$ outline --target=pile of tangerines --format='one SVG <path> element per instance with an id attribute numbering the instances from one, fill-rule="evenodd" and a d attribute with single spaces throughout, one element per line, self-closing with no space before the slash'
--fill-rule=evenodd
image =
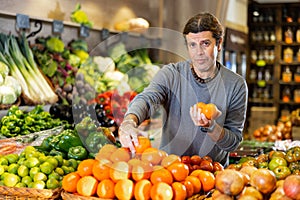
<path id="1" fill-rule="evenodd" d="M 180 199 L 186 199 L 194 195 L 205 194 L 212 190 L 215 186 L 215 176 L 216 170 L 223 170 L 223 167 L 215 168 L 211 167 L 208 169 L 201 169 L 200 164 L 195 163 L 200 157 L 193 156 L 191 157 L 183 157 L 173 154 L 168 154 L 164 151 L 151 146 L 150 139 L 143 137 L 139 137 L 139 145 L 135 147 L 136 152 L 134 157 L 127 148 L 118 148 L 114 145 L 108 144 L 102 147 L 99 151 L 95 159 L 91 159 L 83 160 L 78 166 L 77 171 L 68 174 L 63 178 L 62 187 L 66 192 L 88 197 L 96 197 L 108 199 L 121 199 L 125 200 L 134 199 L 138 200 L 147 199 L 159 200 L 162 199 L 166 200 L 171 199 L 179 200 Z"/>

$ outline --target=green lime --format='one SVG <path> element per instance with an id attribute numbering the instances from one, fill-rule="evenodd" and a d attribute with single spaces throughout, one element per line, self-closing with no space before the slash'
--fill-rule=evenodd
<path id="1" fill-rule="evenodd" d="M 31 187 L 37 189 L 44 189 L 46 186 L 45 182 L 41 180 L 36 181 L 32 182 L 32 183 Z"/>
<path id="2" fill-rule="evenodd" d="M 48 158 L 46 155 L 43 154 L 38 157 L 38 158 L 40 162 L 41 163 L 45 162 Z"/>
<path id="3" fill-rule="evenodd" d="M 38 174 L 36 173 L 40 172 L 40 168 L 38 167 L 34 167 L 30 169 L 29 174 L 32 179 L 34 178 L 35 174 Z"/>
<path id="4" fill-rule="evenodd" d="M 4 179 L 9 173 L 8 172 L 4 172 L 0 177 L 1 180 L 5 180 Z"/>
<path id="5" fill-rule="evenodd" d="M 41 180 L 42 181 L 46 181 L 47 179 L 47 178 L 46 174 L 45 174 L 41 172 L 38 172 L 34 175 L 33 180 L 35 182 Z"/>
<path id="6" fill-rule="evenodd" d="M 60 183 L 57 179 L 51 178 L 47 180 L 46 183 L 46 188 L 49 189 L 55 189 L 59 187 L 60 185 Z"/>
<path id="7" fill-rule="evenodd" d="M 20 165 L 17 172 L 20 177 L 23 177 L 28 176 L 29 172 L 28 166 L 27 168 L 25 165 Z"/>
<path id="8" fill-rule="evenodd" d="M 9 154 L 5 156 L 5 157 L 11 165 L 12 162 L 13 163 L 17 163 L 17 162 L 19 158 L 18 154 Z"/>
<path id="9" fill-rule="evenodd" d="M 19 159 L 17 163 L 20 165 L 23 165 L 25 163 L 26 159 L 25 157 L 19 157 Z"/>
<path id="10" fill-rule="evenodd" d="M 62 166 L 63 164 L 63 157 L 61 155 L 57 155 L 53 157 L 58 161 L 58 166 Z"/>
<path id="11" fill-rule="evenodd" d="M 19 164 L 15 163 L 13 163 L 9 165 L 7 171 L 7 172 L 15 174 L 17 174 L 19 166 Z"/>
<path id="12" fill-rule="evenodd" d="M 0 176 L 6 171 L 4 166 L 2 165 L 0 165 Z"/>
<path id="13" fill-rule="evenodd" d="M 6 157 L 1 157 L 0 160 L 0 165 L 8 165 L 8 161 Z"/>
<path id="14" fill-rule="evenodd" d="M 21 182 L 18 183 L 14 186 L 18 188 L 25 187 L 26 187 L 26 184 L 25 184 Z"/>
<path id="15" fill-rule="evenodd" d="M 55 157 L 50 156 L 49 158 L 48 156 L 48 159 L 46 161 L 52 164 L 54 168 L 58 167 L 59 162 L 58 161 Z"/>
<path id="16" fill-rule="evenodd" d="M 48 175 L 48 179 L 53 178 L 57 180 L 59 180 L 63 177 L 56 172 L 54 170 L 52 173 Z"/>
<path id="17" fill-rule="evenodd" d="M 32 181 L 32 178 L 30 176 L 26 176 L 22 178 L 21 181 L 23 183 L 27 185 L 28 187 L 29 183 L 33 182 Z"/>
<path id="18" fill-rule="evenodd" d="M 19 155 L 19 160 L 21 158 L 25 158 L 26 153 L 24 152 L 26 151 L 22 151 Z"/>
<path id="19" fill-rule="evenodd" d="M 43 163 L 39 166 L 41 171 L 42 172 L 46 174 L 50 174 L 54 169 L 54 166 L 49 162 L 47 161 Z"/>
<path id="20" fill-rule="evenodd" d="M 29 157 L 31 158 L 27 158 L 26 162 L 25 160 L 25 164 L 28 168 L 32 168 L 40 165 L 40 162 L 38 158 L 34 157 Z"/>
<path id="21" fill-rule="evenodd" d="M 5 176 L 3 181 L 5 186 L 12 187 L 13 187 L 20 181 L 20 177 L 15 174 L 10 174 L 10 173 Z"/>
<path id="22" fill-rule="evenodd" d="M 55 170 L 55 172 L 62 176 L 65 174 L 63 169 L 61 167 L 57 167 Z"/>

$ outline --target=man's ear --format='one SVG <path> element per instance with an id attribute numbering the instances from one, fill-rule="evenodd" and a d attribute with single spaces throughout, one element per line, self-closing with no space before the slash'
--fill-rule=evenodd
<path id="1" fill-rule="evenodd" d="M 220 38 L 219 42 L 217 47 L 218 51 L 221 51 L 222 47 L 223 38 Z"/>

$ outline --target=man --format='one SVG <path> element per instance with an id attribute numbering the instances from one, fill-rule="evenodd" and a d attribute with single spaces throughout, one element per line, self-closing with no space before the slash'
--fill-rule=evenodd
<path id="1" fill-rule="evenodd" d="M 229 164 L 229 153 L 237 148 L 242 140 L 247 107 L 248 91 L 247 85 L 243 77 L 229 70 L 217 61 L 218 52 L 220 52 L 222 46 L 224 30 L 216 17 L 209 13 L 200 13 L 189 19 L 184 28 L 183 33 L 186 43 L 190 59 L 188 60 L 166 65 L 158 72 L 149 85 L 143 92 L 136 96 L 129 106 L 128 110 L 122 123 L 119 128 L 119 138 L 122 146 L 127 147 L 134 152 L 134 145 L 138 144 L 137 136 L 142 133 L 137 128 L 138 125 L 155 113 L 158 108 L 163 108 L 162 119 L 162 131 L 160 148 L 168 153 L 179 155 L 198 155 L 202 157 L 206 155 L 226 166 Z M 196 106 L 197 102 L 212 103 L 217 106 L 217 114 L 210 120 L 206 118 L 201 109 Z"/>

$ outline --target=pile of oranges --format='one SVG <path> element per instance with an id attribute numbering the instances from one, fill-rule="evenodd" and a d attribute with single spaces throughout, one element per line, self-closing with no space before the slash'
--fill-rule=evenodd
<path id="1" fill-rule="evenodd" d="M 133 199 L 139 200 L 154 199 L 152 200 L 161 199 L 176 199 L 174 200 L 186 199 L 196 194 L 206 193 L 214 188 L 215 184 L 215 175 L 210 171 L 199 169 L 191 171 L 188 166 L 182 161 L 180 156 L 173 154 L 168 154 L 164 151 L 152 147 L 149 139 L 144 137 L 139 137 L 139 146 L 136 147 L 136 153 L 133 157 L 127 148 L 118 148 L 112 144 L 107 144 L 100 149 L 95 159 L 91 159 L 83 160 L 78 166 L 77 171 L 68 174 L 63 178 L 62 187 L 66 192 L 88 197 L 96 197 L 108 199 L 122 199 L 126 200 Z"/>

